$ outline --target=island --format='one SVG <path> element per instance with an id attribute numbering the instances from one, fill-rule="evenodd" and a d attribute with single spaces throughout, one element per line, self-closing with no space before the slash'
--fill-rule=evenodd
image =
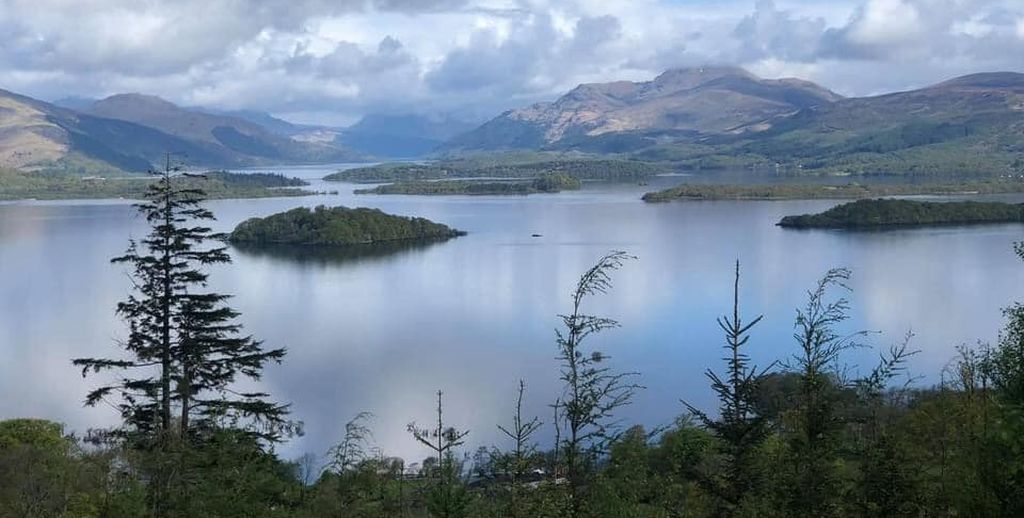
<path id="1" fill-rule="evenodd" d="M 854 201 L 837 206 L 818 214 L 809 214 L 783 217 L 777 226 L 792 228 L 816 228 L 845 229 L 968 224 L 1024 222 L 1024 204 L 967 201 L 951 202 L 933 202 L 898 199 L 873 199 Z"/>
<path id="2" fill-rule="evenodd" d="M 528 181 L 486 181 L 464 180 L 408 181 L 404 181 L 383 185 L 368 189 L 356 189 L 354 194 L 394 194 L 417 195 L 525 195 L 539 193 L 555 193 L 565 190 L 577 190 L 581 188 L 581 180 L 569 175 L 558 173 L 548 173 Z"/>
<path id="3" fill-rule="evenodd" d="M 313 210 L 303 207 L 261 218 L 252 218 L 242 222 L 226 237 L 228 241 L 236 244 L 253 245 L 349 246 L 410 241 L 442 240 L 464 235 L 466 233 L 423 218 L 398 216 L 385 213 L 377 209 L 317 206 Z"/>
<path id="4" fill-rule="evenodd" d="M 0 169 L 0 200 L 38 199 L 43 200 L 86 199 L 142 199 L 150 184 L 157 180 L 154 176 L 146 175 L 114 176 L 110 177 L 94 176 L 81 176 L 43 171 L 33 172 Z M 211 171 L 200 174 L 183 175 L 175 179 L 182 188 L 202 189 L 210 199 L 281 197 L 313 195 L 317 193 L 299 188 L 309 184 L 303 180 L 274 173 L 235 173 L 224 171 Z"/>
<path id="5" fill-rule="evenodd" d="M 884 183 L 863 183 L 853 182 L 842 184 L 804 183 L 750 184 L 711 184 L 689 183 L 660 191 L 646 193 L 642 196 L 643 201 L 654 203 L 681 200 L 762 200 L 819 199 L 862 199 L 893 196 L 928 195 L 960 195 L 1024 193 L 1024 178 L 1008 176 L 980 179 L 966 179 L 943 181 Z"/>
<path id="6" fill-rule="evenodd" d="M 345 170 L 326 176 L 324 180 L 357 183 L 370 183 L 470 179 L 510 179 L 527 180 L 552 173 L 572 176 L 580 180 L 637 181 L 675 170 L 669 165 L 635 160 L 540 154 L 521 154 L 510 153 L 503 155 L 491 155 L 448 159 L 431 163 L 391 163 Z"/>

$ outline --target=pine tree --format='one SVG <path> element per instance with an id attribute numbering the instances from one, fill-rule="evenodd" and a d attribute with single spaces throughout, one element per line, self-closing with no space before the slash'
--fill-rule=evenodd
<path id="1" fill-rule="evenodd" d="M 456 518 L 466 516 L 469 496 L 460 481 L 461 466 L 455 457 L 455 450 L 464 444 L 468 431 L 460 431 L 453 427 L 445 427 L 443 420 L 442 391 L 437 391 L 436 424 L 432 429 L 418 428 L 415 423 L 409 423 L 407 429 L 414 439 L 431 450 L 436 459 L 437 479 L 428 496 L 428 509 L 431 515 L 441 518 Z"/>
<path id="2" fill-rule="evenodd" d="M 789 512 L 801 516 L 834 516 L 840 514 L 842 499 L 838 469 L 838 436 L 842 423 L 838 414 L 838 396 L 841 386 L 838 374 L 838 362 L 843 352 L 862 345 L 856 340 L 867 333 L 861 331 L 846 335 L 839 334 L 837 327 L 848 319 L 849 304 L 846 298 L 827 299 L 832 288 L 848 291 L 849 270 L 840 268 L 828 271 L 818 282 L 814 290 L 808 292 L 808 300 L 804 308 L 797 310 L 794 336 L 800 347 L 787 367 L 799 376 L 797 407 L 790 415 L 788 448 L 792 492 L 788 496 Z"/>
<path id="3" fill-rule="evenodd" d="M 740 268 L 738 260 L 735 269 L 732 317 L 721 317 L 716 321 L 725 334 L 727 373 L 724 378 L 709 368 L 705 375 L 711 382 L 711 387 L 720 400 L 719 419 L 713 419 L 690 404 L 684 402 L 688 410 L 723 442 L 725 468 L 721 477 L 705 480 L 705 484 L 721 502 L 720 514 L 730 514 L 753 491 L 757 489 L 759 478 L 755 461 L 757 450 L 769 435 L 770 430 L 764 417 L 757 414 L 755 400 L 757 385 L 767 371 L 750 365 L 750 358 L 743 350 L 750 338 L 749 331 L 762 320 L 763 316 L 759 316 L 747 323 L 743 322 L 739 309 L 739 290 Z"/>
<path id="4" fill-rule="evenodd" d="M 84 373 L 111 370 L 123 373 L 117 382 L 90 391 L 85 402 L 91 407 L 115 394 L 125 426 L 123 431 L 140 438 L 164 441 L 173 438 L 192 440 L 203 431 L 222 426 L 243 429 L 262 439 L 275 441 L 295 429 L 286 419 L 287 406 L 268 401 L 264 393 L 238 393 L 230 389 L 239 376 L 258 380 L 265 364 L 282 360 L 285 349 L 263 350 L 261 342 L 241 334 L 242 328 L 235 321 L 239 314 L 226 305 L 227 295 L 205 292 L 208 276 L 203 267 L 231 262 L 225 246 L 208 246 L 217 237 L 202 222 L 215 219 L 212 213 L 201 205 L 206 196 L 201 189 L 180 186 L 191 176 L 172 166 L 169 156 L 165 167 L 136 208 L 150 224 L 150 233 L 139 242 L 132 240 L 126 253 L 111 262 L 130 265 L 134 291 L 116 309 L 128 323 L 129 333 L 123 345 L 128 359 L 77 359 L 73 361 Z"/>

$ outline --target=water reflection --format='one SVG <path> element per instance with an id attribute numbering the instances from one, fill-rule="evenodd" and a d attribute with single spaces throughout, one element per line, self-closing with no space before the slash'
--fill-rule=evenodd
<path id="1" fill-rule="evenodd" d="M 641 372 L 645 389 L 621 415 L 627 423 L 664 424 L 682 411 L 680 398 L 714 410 L 703 369 L 720 364 L 722 338 L 714 319 L 731 308 L 732 266 L 737 257 L 742 263 L 741 297 L 745 315 L 766 315 L 752 335 L 750 354 L 763 366 L 794 353 L 792 319 L 807 290 L 827 268 L 843 266 L 853 269 L 850 330 L 882 330 L 873 344 L 884 347 L 912 328 L 917 334 L 911 372 L 934 382 L 957 344 L 994 339 L 1002 322 L 1000 310 L 1024 293 L 1024 267 L 1012 252 L 1011 243 L 1024 238 L 1022 226 L 1004 225 L 895 230 L 887 232 L 787 231 L 774 225 L 783 215 L 819 212 L 839 203 L 827 200 L 764 202 L 687 202 L 650 205 L 638 201 L 643 191 L 661 186 L 590 184 L 582 191 L 524 197 L 353 196 L 351 186 L 333 185 L 341 194 L 324 197 L 212 201 L 217 231 L 228 231 L 245 219 L 316 204 L 375 207 L 394 214 L 422 216 L 470 232 L 459 239 L 398 250 L 340 250 L 310 255 L 308 250 L 233 250 L 235 263 L 210 269 L 211 290 L 232 294 L 246 331 L 272 347 L 288 347 L 286 361 L 267 369 L 260 388 L 292 406 L 295 418 L 305 421 L 307 435 L 280 447 L 284 456 L 323 452 L 337 439 L 346 421 L 360 411 L 373 411 L 375 441 L 387 451 L 418 461 L 425 454 L 405 432 L 407 422 L 430 420 L 436 389 L 445 390 L 446 420 L 472 431 L 469 442 L 486 446 L 501 439 L 494 424 L 507 422 L 519 378 L 527 380 L 525 411 L 550 422 L 550 404 L 559 391 L 553 332 L 579 274 L 609 249 L 623 249 L 640 257 L 615 274 L 612 292 L 587 302 L 587 312 L 617 319 L 624 326 L 597 337 L 592 344 L 609 355 L 615 369 Z M 78 431 L 117 422 L 117 411 L 107 407 L 82 409 L 82 398 L 100 379 L 83 380 L 69 358 L 117 355 L 116 340 L 127 332 L 113 310 L 131 289 L 123 267 L 108 262 L 147 229 L 128 205 L 62 202 L 0 205 L 0 395 L 0 417 L 29 416 L 58 419 Z M 845 359 L 850 366 L 875 364 L 876 352 L 865 348 Z M 330 171 L 302 170 L 311 179 Z"/>
<path id="2" fill-rule="evenodd" d="M 231 249 L 243 255 L 257 259 L 266 258 L 303 265 L 327 266 L 335 264 L 366 262 L 400 254 L 423 251 L 448 241 L 453 238 L 403 240 L 377 243 L 342 246 L 316 246 L 304 245 L 231 243 Z"/>

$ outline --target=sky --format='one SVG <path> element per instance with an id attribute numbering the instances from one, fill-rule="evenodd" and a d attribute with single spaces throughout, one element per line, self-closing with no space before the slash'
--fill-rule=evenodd
<path id="1" fill-rule="evenodd" d="M 861 96 L 924 86 L 960 75 L 983 71 L 1024 71 L 1024 0 L 262 0 L 0 0 L 0 87 L 49 101 L 66 97 L 99 98 L 117 93 L 136 92 L 158 95 L 181 105 L 266 111 L 295 122 L 346 125 L 368 113 L 450 115 L 471 120 L 484 120 L 507 109 L 556 98 L 579 83 L 650 79 L 668 68 L 707 65 L 737 65 L 768 78 L 797 77 L 817 82 L 844 95 Z"/>

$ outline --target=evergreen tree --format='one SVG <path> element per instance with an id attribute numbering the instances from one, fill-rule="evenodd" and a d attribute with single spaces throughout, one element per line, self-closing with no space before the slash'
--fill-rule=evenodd
<path id="1" fill-rule="evenodd" d="M 72 362 L 83 369 L 83 373 L 113 370 L 124 373 L 117 382 L 90 391 L 85 402 L 92 406 L 116 394 L 127 433 L 163 442 L 174 437 L 189 441 L 202 432 L 221 426 L 244 429 L 259 438 L 275 441 L 295 429 L 286 419 L 287 406 L 268 401 L 265 393 L 237 393 L 230 387 L 240 377 L 258 380 L 267 362 L 281 362 L 285 349 L 264 350 L 260 342 L 241 334 L 242 328 L 235 321 L 239 314 L 225 304 L 229 296 L 205 291 L 209 275 L 202 268 L 231 262 L 224 246 L 208 246 L 216 237 L 203 222 L 215 219 L 212 213 L 202 206 L 204 191 L 182 185 L 190 175 L 182 174 L 169 160 L 136 208 L 148 221 L 151 232 L 139 242 L 132 241 L 125 255 L 112 259 L 114 263 L 130 265 L 134 290 L 125 301 L 118 304 L 117 313 L 129 323 L 129 337 L 123 344 L 128 359 L 77 359 Z"/>
<path id="2" fill-rule="evenodd" d="M 532 437 L 543 423 L 536 417 L 525 419 L 522 412 L 522 406 L 525 389 L 525 382 L 520 379 L 516 403 L 516 407 L 510 428 L 498 424 L 498 429 L 513 442 L 512 450 L 508 452 L 495 451 L 492 455 L 493 463 L 502 473 L 508 477 L 510 485 L 509 498 L 505 514 L 512 517 L 527 516 L 528 512 L 523 502 L 523 479 L 528 474 L 537 454 L 537 446 Z"/>
<path id="3" fill-rule="evenodd" d="M 722 316 L 716 321 L 725 334 L 727 373 L 724 378 L 709 368 L 706 375 L 720 402 L 719 419 L 713 419 L 693 406 L 684 402 L 688 410 L 698 418 L 723 444 L 725 466 L 720 476 L 704 480 L 704 484 L 720 501 L 720 515 L 730 515 L 752 491 L 758 489 L 760 476 L 755 460 L 758 449 L 770 433 L 767 421 L 757 413 L 755 396 L 758 384 L 767 371 L 750 365 L 750 357 L 742 350 L 750 339 L 749 332 L 764 316 L 758 316 L 748 323 L 743 322 L 739 309 L 739 290 L 740 266 L 737 260 L 735 269 L 732 317 Z"/>
<path id="4" fill-rule="evenodd" d="M 585 340 L 594 334 L 620 325 L 615 320 L 583 313 L 583 303 L 588 296 L 606 292 L 612 287 L 610 273 L 621 267 L 624 261 L 634 257 L 620 251 L 613 251 L 599 259 L 597 263 L 582 275 L 572 295 L 572 314 L 560 315 L 565 331 L 557 330 L 558 359 L 561 364 L 560 378 L 563 383 L 563 394 L 556 402 L 556 431 L 561 442 L 556 448 L 560 449 L 566 466 L 569 491 L 569 516 L 578 516 L 582 508 L 582 499 L 579 491 L 583 483 L 584 468 L 598 455 L 606 451 L 607 447 L 617 436 L 612 416 L 617 409 L 630 403 L 634 393 L 639 386 L 628 381 L 636 373 L 616 373 L 602 363 L 608 358 L 599 351 L 586 351 Z"/>
<path id="5" fill-rule="evenodd" d="M 437 392 L 436 426 L 431 429 L 418 428 L 413 422 L 408 425 L 408 430 L 418 442 L 429 448 L 434 454 L 436 461 L 436 483 L 429 494 L 427 507 L 431 515 L 441 518 L 457 518 L 466 516 L 469 503 L 469 496 L 460 482 L 461 464 L 455 459 L 455 449 L 464 444 L 468 431 L 460 431 L 452 427 L 445 427 L 443 420 L 442 391 Z"/>
<path id="6" fill-rule="evenodd" d="M 809 293 L 805 307 L 797 311 L 794 336 L 800 347 L 788 367 L 799 376 L 799 387 L 796 407 L 790 414 L 788 443 L 791 492 L 786 497 L 789 511 L 795 515 L 823 517 L 839 515 L 842 498 L 838 469 L 839 455 L 837 442 L 842 423 L 837 409 L 840 386 L 838 363 L 841 353 L 860 345 L 855 339 L 866 333 L 839 334 L 837 327 L 848 319 L 849 304 L 846 298 L 827 299 L 831 289 L 836 288 L 848 291 L 849 270 L 841 268 L 829 270 Z"/>

